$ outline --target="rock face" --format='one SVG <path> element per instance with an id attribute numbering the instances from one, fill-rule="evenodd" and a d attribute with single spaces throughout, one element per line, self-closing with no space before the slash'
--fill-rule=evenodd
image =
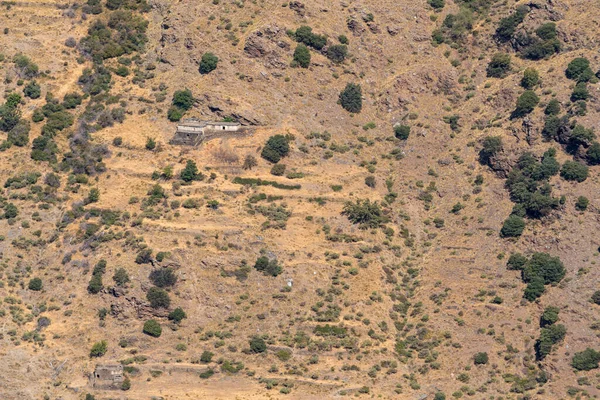
<path id="1" fill-rule="evenodd" d="M 285 31 L 277 26 L 266 26 L 263 30 L 259 30 L 252 33 L 247 39 L 244 46 L 244 51 L 247 56 L 251 58 L 263 58 L 265 67 L 273 69 L 283 69 L 287 68 L 287 63 L 282 60 L 283 56 L 281 50 L 288 50 L 290 47 L 289 43 L 284 40 Z"/>

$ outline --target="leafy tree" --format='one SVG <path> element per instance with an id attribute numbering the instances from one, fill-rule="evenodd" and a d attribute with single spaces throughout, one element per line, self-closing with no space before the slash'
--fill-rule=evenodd
<path id="1" fill-rule="evenodd" d="M 589 204 L 589 200 L 587 197 L 583 196 L 579 196 L 575 204 L 575 208 L 579 211 L 585 211 L 587 208 Z"/>
<path id="2" fill-rule="evenodd" d="M 199 173 L 197 166 L 195 162 L 189 159 L 186 163 L 186 167 L 182 170 L 180 174 L 180 178 L 185 182 L 191 182 L 195 180 L 201 180 L 203 177 L 203 175 Z"/>
<path id="3" fill-rule="evenodd" d="M 185 111 L 191 109 L 194 103 L 193 93 L 188 89 L 180 90 L 175 92 L 173 96 L 172 102 L 173 106 Z"/>
<path id="4" fill-rule="evenodd" d="M 394 134 L 397 139 L 403 140 L 407 140 L 410 134 L 410 130 L 411 130 L 410 126 L 406 125 L 395 125 L 394 128 Z"/>
<path id="5" fill-rule="evenodd" d="M 11 130 L 17 125 L 20 120 L 21 116 L 21 112 L 18 107 L 21 100 L 20 96 L 13 93 L 7 99 L 4 105 L 0 106 L 0 130 L 5 132 L 9 132 Z"/>
<path id="6" fill-rule="evenodd" d="M 347 111 L 353 113 L 359 113 L 362 108 L 362 93 L 361 86 L 352 83 L 348 83 L 343 91 L 339 94 L 339 101 L 342 107 Z"/>
<path id="7" fill-rule="evenodd" d="M 267 347 L 265 342 L 262 338 L 258 337 L 254 336 L 256 337 L 251 338 L 249 342 L 250 346 L 250 350 L 254 353 L 262 353 L 266 351 Z"/>
<path id="8" fill-rule="evenodd" d="M 127 272 L 124 268 L 120 268 L 115 271 L 115 272 L 112 279 L 116 284 L 118 286 L 124 286 L 131 281 Z"/>
<path id="9" fill-rule="evenodd" d="M 279 176 L 283 176 L 285 172 L 286 168 L 286 165 L 284 164 L 275 164 L 270 171 L 272 175 Z"/>
<path id="10" fill-rule="evenodd" d="M 599 305 L 600 305 L 600 290 L 596 290 L 591 297 L 591 300 L 594 304 Z"/>
<path id="11" fill-rule="evenodd" d="M 446 400 L 446 395 L 442 392 L 436 392 L 434 396 L 433 400 Z"/>
<path id="12" fill-rule="evenodd" d="M 215 354 L 211 352 L 206 350 L 201 354 L 200 359 L 200 361 L 204 363 L 209 363 L 211 362 L 214 355 Z"/>
<path id="13" fill-rule="evenodd" d="M 216 69 L 219 60 L 217 56 L 212 53 L 208 52 L 203 54 L 199 67 L 199 72 L 204 75 L 209 73 Z"/>
<path id="14" fill-rule="evenodd" d="M 297 46 L 294 52 L 293 59 L 296 64 L 303 68 L 307 68 L 310 64 L 311 59 L 311 55 L 309 50 L 307 46 L 301 43 L 297 45 Z"/>
<path id="15" fill-rule="evenodd" d="M 589 165 L 596 165 L 600 164 L 600 143 L 596 142 L 593 142 L 589 148 L 587 150 L 586 155 L 586 159 Z"/>
<path id="16" fill-rule="evenodd" d="M 138 264 L 147 264 L 151 262 L 152 260 L 152 250 L 147 248 L 142 250 L 137 254 L 135 261 Z"/>
<path id="17" fill-rule="evenodd" d="M 180 323 L 183 319 L 187 317 L 186 313 L 184 311 L 181 307 L 178 307 L 171 312 L 170 312 L 168 316 L 169 320 L 171 320 L 177 323 Z"/>
<path id="18" fill-rule="evenodd" d="M 498 53 L 493 56 L 486 69 L 487 75 L 489 77 L 503 78 L 507 75 L 511 68 L 511 58 L 509 54 L 502 53 Z"/>
<path id="19" fill-rule="evenodd" d="M 175 285 L 177 281 L 177 277 L 174 272 L 172 268 L 159 268 L 154 270 L 150 273 L 149 278 L 155 286 L 162 288 L 171 286 Z"/>
<path id="20" fill-rule="evenodd" d="M 588 176 L 589 171 L 587 166 L 581 163 L 574 161 L 566 161 L 563 165 L 560 174 L 562 178 L 568 181 L 573 181 L 582 182 L 586 180 Z"/>
<path id="21" fill-rule="evenodd" d="M 143 333 L 153 337 L 160 337 L 162 333 L 162 329 L 160 325 L 156 320 L 151 319 L 147 321 L 146 321 L 143 327 Z"/>
<path id="22" fill-rule="evenodd" d="M 7 141 L 16 146 L 21 147 L 27 146 L 29 142 L 30 122 L 20 119 L 17 123 L 8 133 L 7 137 Z"/>
<path id="23" fill-rule="evenodd" d="M 557 38 L 556 24 L 552 22 L 547 23 L 543 24 L 537 28 L 535 32 L 537 36 L 544 40 L 549 40 Z"/>
<path id="24" fill-rule="evenodd" d="M 146 296 L 148 301 L 149 301 L 152 308 L 168 308 L 170 304 L 170 297 L 166 291 L 157 287 L 151 287 L 148 291 Z"/>
<path id="25" fill-rule="evenodd" d="M 556 307 L 550 306 L 545 309 L 540 318 L 540 325 L 542 328 L 553 324 L 557 322 L 558 320 L 559 309 Z"/>
<path id="26" fill-rule="evenodd" d="M 565 275 L 566 271 L 562 262 L 558 257 L 554 257 L 546 253 L 540 253 L 538 252 L 533 254 L 531 258 L 527 263 L 523 271 L 523 280 L 526 282 L 530 282 L 537 278 L 541 278 L 544 284 L 559 283 Z"/>
<path id="27" fill-rule="evenodd" d="M 575 353 L 572 359 L 572 365 L 576 370 L 583 371 L 588 371 L 599 367 L 600 359 L 600 352 L 590 348 L 588 348 L 581 352 Z"/>
<path id="28" fill-rule="evenodd" d="M 502 140 L 500 136 L 488 136 L 484 138 L 482 144 L 482 148 L 479 153 L 479 159 L 482 164 L 487 165 L 490 163 L 491 158 L 503 150 L 503 145 Z"/>
<path id="29" fill-rule="evenodd" d="M 107 342 L 103 340 L 103 341 L 98 342 L 93 345 L 90 351 L 90 357 L 100 357 L 104 355 L 107 351 Z"/>
<path id="30" fill-rule="evenodd" d="M 287 156 L 289 152 L 289 140 L 284 136 L 279 134 L 270 137 L 265 144 L 261 153 L 261 156 L 268 161 L 275 163 L 279 162 L 281 158 Z"/>
<path id="31" fill-rule="evenodd" d="M 525 266 L 528 261 L 527 257 L 524 256 L 520 253 L 512 253 L 507 262 L 507 268 L 510 270 L 523 270 Z"/>
<path id="32" fill-rule="evenodd" d="M 39 291 L 42 289 L 43 285 L 42 281 L 41 279 L 36 277 L 30 280 L 28 286 L 29 290 L 35 291 Z"/>
<path id="33" fill-rule="evenodd" d="M 484 365 L 488 363 L 489 359 L 488 354 L 485 352 L 479 352 L 474 355 L 474 364 L 477 365 Z"/>
<path id="34" fill-rule="evenodd" d="M 539 277 L 535 277 L 528 283 L 524 292 L 524 298 L 532 302 L 541 296 L 545 291 L 545 287 L 543 279 Z"/>
<path id="35" fill-rule="evenodd" d="M 501 237 L 520 237 L 525 227 L 524 219 L 516 215 L 510 215 L 505 221 L 501 230 Z"/>
<path id="36" fill-rule="evenodd" d="M 275 259 L 270 260 L 267 256 L 260 256 L 256 261 L 254 267 L 257 270 L 262 272 L 267 275 L 274 276 L 278 276 L 283 270 L 281 266 L 279 265 L 277 260 Z"/>
<path id="37" fill-rule="evenodd" d="M 571 102 L 576 102 L 582 100 L 587 100 L 590 96 L 590 94 L 587 88 L 587 83 L 585 82 L 577 82 L 577 83 L 570 97 Z"/>
<path id="38" fill-rule="evenodd" d="M 312 47 L 317 50 L 321 50 L 325 46 L 327 42 L 327 38 L 322 35 L 314 34 L 311 27 L 307 26 L 301 26 L 294 32 L 294 37 L 297 42 L 303 43 L 308 46 Z"/>
<path id="39" fill-rule="evenodd" d="M 524 72 L 523 77 L 521 81 L 521 86 L 525 88 L 526 89 L 531 89 L 537 85 L 539 81 L 539 74 L 537 70 L 533 68 L 527 68 Z"/>
<path id="40" fill-rule="evenodd" d="M 578 81 L 588 81 L 594 75 L 590 67 L 590 63 L 588 59 L 583 57 L 573 59 L 570 63 L 569 63 L 565 72 L 567 78 Z"/>
<path id="41" fill-rule="evenodd" d="M 513 118 L 518 117 L 522 117 L 532 112 L 539 102 L 539 98 L 534 92 L 530 90 L 526 90 L 517 100 L 516 108 L 513 112 L 512 116 Z"/>
<path id="42" fill-rule="evenodd" d="M 559 114 L 560 112 L 560 103 L 557 99 L 553 99 L 548 102 L 548 103 L 544 111 L 546 115 L 550 115 L 554 116 Z"/>
<path id="43" fill-rule="evenodd" d="M 428 0 L 429 5 L 433 8 L 437 10 L 441 10 L 445 5 L 445 0 Z"/>
<path id="44" fill-rule="evenodd" d="M 327 50 L 327 56 L 332 62 L 337 63 L 341 63 L 346 59 L 348 52 L 347 46 L 343 44 L 338 44 L 340 45 L 331 45 Z"/>
<path id="45" fill-rule="evenodd" d="M 167 113 L 167 117 L 171 122 L 175 122 L 180 121 L 183 116 L 183 114 L 182 110 L 177 107 L 173 106 L 169 108 Z"/>
<path id="46" fill-rule="evenodd" d="M 39 84 L 35 81 L 31 81 L 24 87 L 23 92 L 24 95 L 32 99 L 38 99 L 41 95 L 41 88 Z"/>
<path id="47" fill-rule="evenodd" d="M 90 280 L 87 288 L 88 292 L 92 294 L 96 294 L 100 292 L 103 288 L 102 275 L 100 274 L 93 274 Z"/>
<path id="48" fill-rule="evenodd" d="M 356 202 L 347 202 L 344 206 L 342 214 L 348 217 L 351 222 L 359 225 L 361 229 L 377 228 L 387 221 L 387 220 L 380 206 L 377 202 L 372 202 L 368 199 L 356 200 Z"/>
<path id="49" fill-rule="evenodd" d="M 501 19 L 495 33 L 495 37 L 498 41 L 502 42 L 506 42 L 512 39 L 517 27 L 522 23 L 529 10 L 528 6 L 519 6 L 516 11 L 507 17 Z"/>
<path id="50" fill-rule="evenodd" d="M 536 352 L 536 358 L 539 360 L 543 360 L 551 352 L 554 345 L 561 342 L 564 338 L 566 334 L 566 329 L 564 325 L 554 324 L 547 327 L 542 328 L 540 336 L 534 347 Z"/>

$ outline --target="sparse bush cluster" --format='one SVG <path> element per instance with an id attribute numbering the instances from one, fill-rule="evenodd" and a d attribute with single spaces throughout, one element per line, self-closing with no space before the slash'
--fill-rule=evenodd
<path id="1" fill-rule="evenodd" d="M 545 292 L 545 285 L 554 284 L 558 283 L 562 280 L 566 273 L 564 266 L 558 257 L 554 257 L 546 253 L 533 253 L 530 258 L 525 257 L 519 253 L 513 253 L 510 257 L 507 263 L 507 268 L 513 270 L 520 270 L 522 274 L 522 279 L 527 285 L 524 296 L 528 301 L 533 301 L 540 297 Z"/>

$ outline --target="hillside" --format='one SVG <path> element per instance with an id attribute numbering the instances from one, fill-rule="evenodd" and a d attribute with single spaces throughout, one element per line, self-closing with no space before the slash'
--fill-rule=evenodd
<path id="1" fill-rule="evenodd" d="M 52 0 L 36 2 L 2 2 L 0 44 L 0 186 L 0 399 L 258 399 L 267 398 L 534 399 L 595 398 L 600 395 L 600 286 L 598 225 L 600 145 L 595 134 L 600 118 L 599 3 L 570 0 L 494 1 L 470 0 L 366 1 L 122 0 Z M 241 123 L 239 133 L 218 134 L 195 147 L 169 144 L 178 126 L 188 118 Z M 111 387 L 90 377 L 99 365 L 123 366 L 124 376 Z"/>

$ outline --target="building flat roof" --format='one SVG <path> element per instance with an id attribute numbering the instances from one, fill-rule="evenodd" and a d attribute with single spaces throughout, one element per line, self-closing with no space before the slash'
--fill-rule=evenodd
<path id="1" fill-rule="evenodd" d="M 206 121 L 202 121 L 194 119 L 187 119 L 183 121 L 177 126 L 181 126 L 200 127 L 200 128 L 205 127 L 209 125 L 230 126 L 238 126 L 242 125 L 238 122 L 226 122 Z"/>

